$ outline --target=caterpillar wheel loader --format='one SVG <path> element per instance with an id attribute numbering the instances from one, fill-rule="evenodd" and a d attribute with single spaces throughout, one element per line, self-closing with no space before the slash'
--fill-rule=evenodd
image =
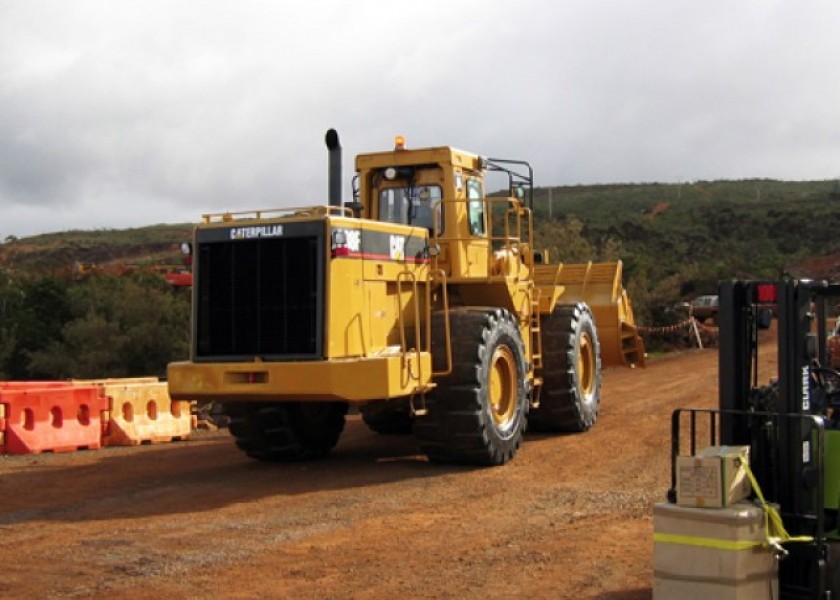
<path id="1" fill-rule="evenodd" d="M 238 447 L 253 459 L 275 461 L 298 460 L 326 456 L 338 441 L 349 405 L 356 406 L 369 427 L 381 433 L 413 433 L 421 450 L 433 461 L 499 466 L 514 457 L 527 426 L 544 431 L 586 431 L 598 417 L 602 364 L 644 365 L 644 350 L 621 279 L 621 263 L 551 264 L 533 246 L 533 174 L 527 162 L 485 158 L 445 146 L 408 150 L 400 137 L 393 150 L 358 155 L 352 203 L 341 204 L 341 145 L 334 129 L 325 136 L 329 152 L 329 205 L 206 215 L 193 234 L 193 322 L 190 360 L 168 366 L 171 398 L 222 402 Z M 485 174 L 496 171 L 508 180 L 509 196 L 497 197 L 486 194 Z"/>

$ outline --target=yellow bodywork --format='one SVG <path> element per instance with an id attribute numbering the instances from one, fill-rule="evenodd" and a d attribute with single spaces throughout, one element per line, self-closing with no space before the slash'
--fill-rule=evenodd
<path id="1" fill-rule="evenodd" d="M 236 227 L 246 235 L 281 232 L 283 227 L 324 227 L 323 304 L 320 355 L 315 358 L 271 360 L 259 355 L 222 360 L 198 360 L 193 340 L 193 360 L 170 365 L 168 376 L 172 399 L 239 401 L 345 401 L 353 403 L 422 395 L 435 386 L 435 377 L 446 374 L 452 357 L 438 357 L 434 363 L 447 365 L 443 371 L 434 373 L 430 339 L 432 316 L 459 306 L 504 307 L 517 319 L 528 360 L 530 389 L 540 386 L 540 319 L 560 305 L 586 301 L 593 311 L 604 365 L 644 365 L 644 350 L 635 326 L 631 305 L 621 282 L 621 263 L 538 265 L 533 248 L 531 211 L 515 198 L 488 197 L 483 189 L 483 158 L 447 147 L 359 155 L 356 161 L 361 202 L 355 214 L 335 206 L 206 216 L 196 233 L 231 230 Z M 387 167 L 413 169 L 410 184 L 440 194 L 427 205 L 432 219 L 421 227 L 404 222 L 388 222 L 382 198 L 399 185 L 383 176 Z M 498 387 L 504 388 L 506 361 L 500 360 Z M 337 239 L 350 241 L 345 246 L 336 243 Z"/>
<path id="2" fill-rule="evenodd" d="M 431 362 L 425 325 L 429 294 L 430 268 L 427 260 L 416 260 L 396 254 L 394 258 L 387 256 L 334 257 L 326 262 L 324 321 L 324 361 L 265 361 L 259 357 L 237 362 L 182 362 L 170 364 L 168 371 L 170 394 L 177 399 L 209 400 L 223 398 L 227 401 L 270 400 L 348 401 L 357 402 L 408 396 L 428 390 L 432 384 Z M 425 246 L 428 232 L 424 229 L 330 215 L 328 210 L 314 208 L 294 211 L 290 217 L 242 219 L 238 225 L 267 227 L 316 219 L 332 229 L 347 228 L 364 235 L 398 236 L 409 241 L 406 245 Z M 223 218 L 211 227 L 230 227 L 231 219 Z"/>
<path id="3" fill-rule="evenodd" d="M 418 386 L 422 383 L 420 375 L 424 373 L 427 385 L 431 369 L 430 353 L 426 352 L 419 355 L 419 363 L 415 353 L 393 356 L 381 356 L 335 359 L 325 361 L 229 363 L 173 363 L 169 369 L 170 396 L 203 400 L 223 399 L 227 401 L 246 400 L 273 400 L 344 401 L 357 402 L 406 396 L 416 393 Z"/>

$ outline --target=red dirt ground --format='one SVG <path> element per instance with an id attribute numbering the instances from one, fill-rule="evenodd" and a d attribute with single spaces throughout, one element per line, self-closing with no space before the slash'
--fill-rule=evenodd
<path id="1" fill-rule="evenodd" d="M 505 467 L 479 469 L 431 464 L 419 453 L 411 437 L 379 436 L 353 416 L 330 460 L 298 464 L 261 464 L 244 457 L 223 430 L 172 444 L 0 458 L 0 598 L 293 598 L 297 599 L 500 598 L 643 600 L 652 597 L 652 504 L 663 499 L 669 483 L 669 419 L 674 407 L 714 406 L 717 401 L 717 351 L 697 350 L 651 361 L 645 370 L 614 369 L 604 372 L 602 411 L 595 428 L 584 435 L 529 435 L 519 455 Z"/>

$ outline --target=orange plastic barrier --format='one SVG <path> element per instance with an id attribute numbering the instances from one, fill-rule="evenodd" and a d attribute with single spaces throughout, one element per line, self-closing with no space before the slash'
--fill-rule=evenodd
<path id="1" fill-rule="evenodd" d="M 80 449 L 97 449 L 101 447 L 102 413 L 108 410 L 108 402 L 96 386 L 76 386 L 63 382 L 2 382 L 0 386 L 0 452 L 7 454 L 25 454 L 45 452 L 68 452 Z"/>
<path id="2" fill-rule="evenodd" d="M 143 383 L 131 382 L 124 384 L 113 381 L 101 384 L 102 393 L 108 400 L 110 411 L 103 438 L 103 443 L 108 446 L 119 446 L 166 442 L 185 439 L 190 436 L 192 423 L 190 403 L 186 401 L 172 401 L 169 396 L 166 382 Z"/>
<path id="3" fill-rule="evenodd" d="M 73 386 L 74 384 L 68 381 L 0 381 L 0 390 L 8 389 L 11 390 L 25 390 L 40 389 L 67 388 Z"/>

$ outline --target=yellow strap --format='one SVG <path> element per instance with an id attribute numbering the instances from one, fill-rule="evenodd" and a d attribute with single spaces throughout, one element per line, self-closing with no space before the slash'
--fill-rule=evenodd
<path id="1" fill-rule="evenodd" d="M 764 545 L 764 541 L 736 541 L 683 535 L 659 533 L 654 533 L 654 542 L 690 546 L 709 548 L 721 550 L 731 550 L 736 551 L 749 549 L 755 547 L 759 547 Z"/>
<path id="2" fill-rule="evenodd" d="M 813 536 L 801 536 L 793 537 L 786 530 L 783 524 L 782 519 L 776 508 L 768 504 L 765 499 L 758 483 L 749 466 L 749 460 L 745 452 L 741 457 L 741 462 L 752 487 L 758 498 L 764 513 L 766 544 L 773 548 L 780 554 L 787 555 L 787 551 L 780 545 L 787 542 L 813 542 Z"/>

